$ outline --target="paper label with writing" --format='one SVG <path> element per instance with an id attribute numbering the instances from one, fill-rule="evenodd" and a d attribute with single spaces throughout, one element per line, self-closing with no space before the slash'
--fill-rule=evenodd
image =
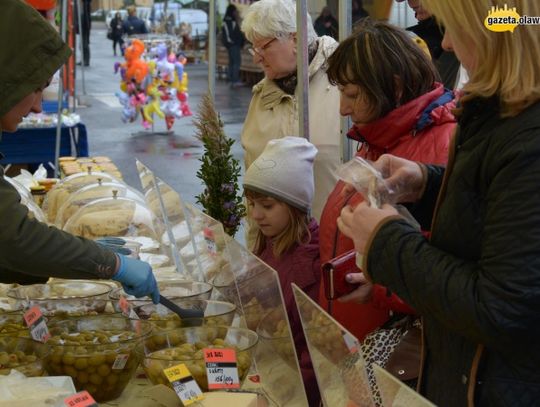
<path id="1" fill-rule="evenodd" d="M 217 254 L 217 246 L 215 242 L 214 232 L 209 228 L 207 228 L 207 227 L 203 229 L 203 234 L 210 254 L 215 255 Z"/>
<path id="2" fill-rule="evenodd" d="M 121 310 L 123 315 L 129 318 L 134 319 L 139 319 L 139 317 L 133 309 L 129 303 L 129 302 L 125 297 L 121 295 L 119 301 L 119 306 Z"/>
<path id="3" fill-rule="evenodd" d="M 44 318 L 39 307 L 37 304 L 24 313 L 24 319 L 26 323 L 29 328 L 31 336 L 34 340 L 39 341 L 45 343 L 51 336 L 50 334 Z"/>
<path id="4" fill-rule="evenodd" d="M 64 399 L 65 406 L 70 407 L 98 407 L 98 405 L 92 397 L 86 390 L 81 392 L 77 393 Z"/>
<path id="5" fill-rule="evenodd" d="M 185 406 L 187 406 L 203 399 L 204 397 L 201 390 L 189 371 L 185 364 L 181 364 L 162 370 L 170 382 L 177 395 Z"/>
<path id="6" fill-rule="evenodd" d="M 239 388 L 240 384 L 237 365 L 236 353 L 234 349 L 217 349 L 205 348 L 203 352 L 206 364 L 206 368 L 208 381 L 208 385 L 209 389 L 230 389 Z"/>
<path id="7" fill-rule="evenodd" d="M 126 364 L 129 357 L 129 354 L 119 354 L 116 358 L 112 366 L 112 369 L 115 370 L 123 370 Z"/>

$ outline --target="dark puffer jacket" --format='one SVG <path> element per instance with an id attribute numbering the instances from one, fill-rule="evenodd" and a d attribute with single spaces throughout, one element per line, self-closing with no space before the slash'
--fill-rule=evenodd
<path id="1" fill-rule="evenodd" d="M 76 237 L 28 217 L 28 209 L 20 203 L 20 195 L 4 178 L 4 171 L 0 166 L 0 282 L 11 283 L 35 283 L 49 277 L 74 278 L 110 278 L 116 270 L 116 255 L 91 241 Z M 0 36 L 0 117 L 4 116 L 22 99 L 44 85 L 68 58 L 70 51 L 53 27 L 36 11 L 20 0 L 3 0 L 0 16 L 0 26 L 5 34 Z"/>
<path id="2" fill-rule="evenodd" d="M 430 242 L 401 219 L 384 219 L 372 235 L 364 262 L 364 269 L 375 282 L 388 286 L 424 316 L 425 358 L 422 380 L 422 393 L 439 406 L 531 406 L 540 404 L 540 103 L 534 104 L 513 118 L 500 119 L 497 98 L 474 100 L 466 103 L 446 172 L 440 167 L 428 167 L 428 185 L 422 200 L 413 207 L 413 214 L 425 223 L 432 215 L 438 191 L 443 186 L 435 214 Z"/>

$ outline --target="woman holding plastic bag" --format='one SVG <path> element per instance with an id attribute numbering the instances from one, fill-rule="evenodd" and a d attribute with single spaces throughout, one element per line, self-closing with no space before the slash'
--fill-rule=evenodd
<path id="1" fill-rule="evenodd" d="M 455 120 L 450 110 L 453 106 L 454 95 L 439 83 L 439 76 L 429 57 L 416 45 L 405 31 L 387 24 L 366 19 L 359 23 L 354 34 L 341 43 L 329 60 L 328 76 L 331 83 L 337 84 L 341 93 L 340 112 L 343 116 L 350 116 L 354 124 L 347 136 L 359 143 L 356 156 L 375 161 L 382 153 L 390 152 L 399 156 L 428 163 L 444 164 L 447 158 L 449 141 L 455 127 Z M 410 308 L 384 287 L 372 284 L 362 279 L 362 275 L 354 274 L 352 283 L 362 283 L 355 291 L 333 302 L 333 316 L 361 340 L 368 334 L 386 323 L 392 312 L 414 312 Z M 337 219 L 343 207 L 357 204 L 363 200 L 362 195 L 351 190 L 344 191 L 345 184 L 339 181 L 325 205 L 320 224 L 321 264 L 354 249 L 353 241 L 338 230 Z M 321 304 L 327 304 L 325 293 L 321 292 Z M 360 271 L 354 267 L 351 272 Z"/>
<path id="2" fill-rule="evenodd" d="M 392 206 L 386 204 L 380 210 L 363 204 L 344 208 L 338 223 L 341 231 L 354 240 L 356 250 L 363 255 L 363 271 L 366 279 L 389 287 L 424 317 L 425 361 L 421 392 L 438 405 L 524 406 L 537 405 L 540 393 L 540 353 L 537 348 L 540 338 L 540 199 L 538 192 L 540 164 L 540 25 L 518 25 L 510 32 L 497 32 L 497 26 L 483 26 L 493 8 L 533 16 L 540 16 L 540 3 L 526 0 L 492 1 L 490 10 L 487 3 L 464 0 L 424 0 L 423 5 L 437 17 L 446 28 L 443 46 L 454 51 L 470 75 L 459 112 L 459 124 L 447 167 L 424 165 L 384 154 L 376 163 L 397 202 L 409 202 L 412 215 L 424 225 L 433 221 L 430 241 L 400 217 Z"/>

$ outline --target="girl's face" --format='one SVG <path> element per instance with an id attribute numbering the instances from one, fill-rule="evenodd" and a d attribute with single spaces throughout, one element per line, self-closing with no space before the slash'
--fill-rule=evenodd
<path id="1" fill-rule="evenodd" d="M 248 197 L 248 204 L 250 211 L 250 217 L 256 222 L 264 236 L 272 238 L 277 236 L 283 232 L 288 226 L 290 222 L 289 210 L 286 204 L 270 197 L 260 197 L 262 198 L 250 199 Z"/>
<path id="2" fill-rule="evenodd" d="M 296 41 L 293 35 L 285 39 L 269 38 L 264 38 L 258 39 L 253 42 L 253 52 L 252 54 L 254 63 L 259 64 L 263 70 L 268 79 L 273 80 L 285 77 L 295 71 L 297 62 L 296 57 Z"/>
<path id="3" fill-rule="evenodd" d="M 7 132 L 15 132 L 19 123 L 22 121 L 23 117 L 27 116 L 30 112 L 39 113 L 42 111 L 42 96 L 43 88 L 41 88 L 28 95 L 11 108 L 5 115 L 0 118 L 0 129 Z"/>
<path id="4" fill-rule="evenodd" d="M 356 127 L 360 127 L 372 121 L 372 117 L 371 108 L 362 93 L 360 86 L 352 84 L 346 84 L 345 86 L 341 85 L 337 86 L 340 92 L 340 114 L 343 116 L 349 116 Z"/>

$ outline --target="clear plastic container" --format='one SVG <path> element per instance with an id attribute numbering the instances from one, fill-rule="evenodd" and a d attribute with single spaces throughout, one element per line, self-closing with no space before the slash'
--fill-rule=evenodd
<path id="1" fill-rule="evenodd" d="M 61 180 L 47 193 L 42 206 L 43 210 L 50 222 L 54 222 L 56 219 L 57 213 L 61 206 L 69 197 L 72 193 L 87 185 L 94 184 L 100 180 L 103 182 L 108 182 L 113 181 L 117 183 L 123 183 L 122 181 L 109 174 L 101 172 L 95 172 L 89 171 L 86 173 L 76 173 Z"/>
<path id="2" fill-rule="evenodd" d="M 8 298 L 15 300 L 16 306 L 21 306 L 27 308 L 38 305 L 44 314 L 48 316 L 73 314 L 96 313 L 104 312 L 106 305 L 106 301 L 111 290 L 111 286 L 105 283 L 84 281 L 78 281 L 67 281 L 48 284 L 39 284 L 24 286 L 20 286 L 9 290 L 7 294 Z"/>
<path id="3" fill-rule="evenodd" d="M 140 236 L 145 236 L 155 239 L 156 235 L 154 227 L 156 219 L 153 214 L 144 203 L 132 199 L 112 196 L 108 198 L 102 198 L 91 202 L 83 206 L 72 215 L 63 227 L 64 230 L 75 235 L 91 239 L 113 236 L 119 237 Z"/>
<path id="4" fill-rule="evenodd" d="M 211 326 L 230 326 L 234 318 L 236 307 L 235 305 L 227 302 L 207 300 L 175 300 L 171 300 L 180 307 L 186 309 L 196 309 L 204 311 L 203 321 L 202 325 Z M 134 308 L 135 313 L 142 319 L 151 322 L 154 328 L 154 332 L 178 328 L 182 327 L 182 320 L 177 314 L 160 304 L 148 303 L 150 304 L 141 305 Z"/>
<path id="5" fill-rule="evenodd" d="M 29 338 L 13 336 L 0 336 L 0 375 L 9 375 L 12 370 L 16 370 L 28 377 L 37 377 L 46 375 L 44 365 L 46 357 L 50 354 L 50 349 L 46 346 Z"/>
<path id="6" fill-rule="evenodd" d="M 207 283 L 194 281 L 180 280 L 166 280 L 158 282 L 158 286 L 162 295 L 170 299 L 178 299 L 193 300 L 197 299 L 206 300 L 210 298 L 213 286 Z M 116 310 L 120 309 L 119 301 L 121 296 L 127 299 L 131 306 L 134 307 L 145 305 L 151 303 L 150 297 L 139 298 L 126 294 L 122 287 L 110 291 L 110 298 Z"/>
<path id="7" fill-rule="evenodd" d="M 140 355 L 134 351 L 141 339 L 150 334 L 152 325 L 145 321 L 129 319 L 122 316 L 88 316 L 54 321 L 49 328 L 52 337 L 46 342 L 51 351 L 45 362 L 46 369 L 50 375 L 66 375 L 71 376 L 78 391 L 87 390 L 98 403 L 105 402 L 119 397 L 137 369 L 140 361 Z"/>
<path id="8" fill-rule="evenodd" d="M 139 191 L 121 182 L 111 181 L 104 182 L 98 181 L 98 182 L 87 185 L 73 192 L 60 207 L 57 212 L 56 218 L 54 222 L 58 228 L 62 228 L 68 219 L 79 209 L 90 202 L 103 198 L 108 198 L 113 196 L 115 190 L 116 196 L 131 199 L 145 204 L 144 197 Z"/>
<path id="9" fill-rule="evenodd" d="M 143 346 L 138 351 L 143 353 L 144 358 L 142 364 L 148 378 L 154 384 L 163 384 L 171 387 L 170 383 L 163 372 L 164 369 L 183 363 L 188 369 L 202 391 L 208 391 L 208 384 L 202 348 L 234 348 L 236 352 L 238 374 L 241 384 L 246 377 L 252 362 L 252 356 L 258 342 L 258 337 L 256 333 L 247 329 L 228 327 L 208 327 L 202 326 L 176 329 L 151 336 L 142 340 Z"/>

